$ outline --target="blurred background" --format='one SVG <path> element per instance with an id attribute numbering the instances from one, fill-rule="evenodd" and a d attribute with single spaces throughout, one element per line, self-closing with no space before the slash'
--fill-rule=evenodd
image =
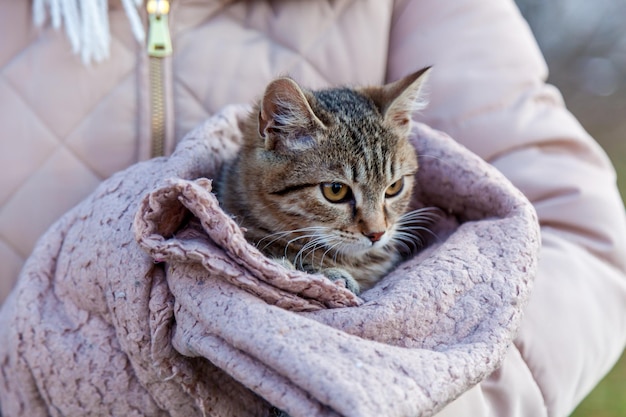
<path id="1" fill-rule="evenodd" d="M 623 200 L 626 196 L 626 0 L 516 0 L 522 13 L 529 23 L 544 54 L 550 70 L 549 82 L 557 86 L 563 94 L 568 107 L 606 151 L 614 164 L 618 173 L 618 183 Z M 574 412 L 571 417 L 626 417 L 626 354 L 600 384 Z"/>

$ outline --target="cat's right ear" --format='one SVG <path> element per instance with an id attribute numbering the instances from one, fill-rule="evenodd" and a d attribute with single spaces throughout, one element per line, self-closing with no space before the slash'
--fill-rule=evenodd
<path id="1" fill-rule="evenodd" d="M 258 119 L 258 125 L 259 135 L 265 140 L 265 148 L 269 150 L 279 150 L 283 149 L 298 150 L 308 149 L 314 145 L 314 139 L 308 134 L 313 130 L 325 127 L 323 123 L 314 113 L 303 91 L 294 80 L 285 77 L 274 80 L 267 87 L 261 103 Z"/>
<path id="2" fill-rule="evenodd" d="M 399 80 L 385 85 L 379 88 L 374 88 L 366 89 L 372 99 L 376 104 L 380 110 L 386 122 L 405 133 L 409 132 L 413 113 L 422 109 L 426 106 L 426 100 L 423 91 L 423 87 L 431 71 L 431 67 L 426 67 Z"/>

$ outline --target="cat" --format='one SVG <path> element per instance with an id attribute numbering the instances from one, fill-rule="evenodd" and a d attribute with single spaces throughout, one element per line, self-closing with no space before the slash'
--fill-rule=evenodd
<path id="1" fill-rule="evenodd" d="M 304 88 L 290 77 L 281 77 L 269 83 L 260 102 L 243 127 L 243 145 L 236 158 L 224 168 L 216 191 L 220 204 L 244 228 L 246 239 L 257 246 L 263 253 L 289 267 L 312 273 L 321 273 L 334 281 L 340 280 L 352 291 L 357 294 L 372 287 L 401 260 L 401 249 L 416 244 L 419 237 L 413 232 L 430 219 L 427 210 L 407 212 L 418 166 L 417 154 L 408 139 L 413 112 L 424 107 L 423 85 L 430 71 L 429 67 L 382 86 L 354 88 L 340 87 L 312 91 Z"/>

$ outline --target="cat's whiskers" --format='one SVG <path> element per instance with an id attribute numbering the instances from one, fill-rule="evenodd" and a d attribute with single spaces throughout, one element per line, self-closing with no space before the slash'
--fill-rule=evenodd
<path id="1" fill-rule="evenodd" d="M 441 217 L 441 209 L 434 207 L 425 207 L 419 209 L 413 210 L 406 213 L 399 217 L 397 221 L 398 224 L 419 223 L 433 223 Z"/>
<path id="2" fill-rule="evenodd" d="M 298 255 L 302 253 L 310 247 L 315 245 L 323 238 L 316 234 L 312 234 L 310 235 L 305 235 L 297 237 L 287 242 L 285 246 L 284 252 L 284 256 L 288 258 L 288 248 L 292 243 L 302 239 L 311 239 L 303 245 L 297 253 L 294 259 L 294 264 L 297 264 Z M 302 266 L 302 259 L 301 264 Z"/>
<path id="3" fill-rule="evenodd" d="M 435 207 L 424 207 L 406 213 L 399 218 L 396 223 L 394 232 L 391 241 L 395 244 L 400 244 L 410 252 L 416 252 L 419 248 L 423 247 L 425 242 L 423 236 L 424 233 L 429 234 L 438 240 L 438 236 L 427 226 L 431 225 L 439 219 L 441 210 Z"/>
<path id="4" fill-rule="evenodd" d="M 420 236 L 405 232 L 401 231 L 397 231 L 390 242 L 395 243 L 402 245 L 406 249 L 407 253 L 412 253 L 417 251 L 419 247 L 424 243 Z"/>
<path id="5" fill-rule="evenodd" d="M 299 250 L 294 259 L 294 264 L 297 264 L 299 258 L 300 260 L 300 269 L 304 269 L 304 264 L 303 266 L 304 261 L 309 254 L 311 255 L 311 261 L 313 264 L 314 258 L 314 253 L 317 248 L 324 245 L 325 240 L 325 236 L 319 235 L 314 238 L 308 242 Z"/>
<path id="6" fill-rule="evenodd" d="M 312 226 L 303 228 L 285 231 L 276 232 L 268 235 L 261 239 L 256 243 L 258 249 L 260 245 L 265 239 L 274 238 L 259 250 L 263 251 L 277 241 L 290 235 L 291 234 L 311 232 L 314 232 L 314 235 L 304 235 L 297 238 L 294 240 L 298 240 L 298 238 L 302 238 L 311 237 L 315 235 L 315 232 L 321 232 L 325 229 L 323 226 Z M 287 246 L 293 241 L 292 239 Z"/>
<path id="7" fill-rule="evenodd" d="M 324 260 L 326 256 L 329 252 L 334 250 L 334 262 L 336 262 L 336 257 L 338 252 L 339 251 L 334 249 L 343 245 L 343 241 L 338 238 L 334 238 L 335 242 L 330 244 L 326 243 L 327 249 L 322 256 L 320 260 L 320 269 L 323 268 Z"/>
<path id="8" fill-rule="evenodd" d="M 345 254 L 343 250 L 344 246 L 345 248 L 345 243 L 342 242 L 339 246 L 335 251 L 335 253 L 333 257 L 333 262 L 336 263 L 338 262 L 338 258 L 341 257 L 343 258 Z M 344 261 L 341 261 L 341 263 L 344 263 Z"/>
<path id="9" fill-rule="evenodd" d="M 416 209 L 403 214 L 397 221 L 414 220 L 427 220 L 434 221 L 438 220 L 441 216 L 442 210 L 437 207 L 425 207 Z"/>

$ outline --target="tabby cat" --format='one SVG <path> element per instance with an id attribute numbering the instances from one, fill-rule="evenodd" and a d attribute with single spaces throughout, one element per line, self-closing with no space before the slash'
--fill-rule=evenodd
<path id="1" fill-rule="evenodd" d="M 418 164 L 416 154 L 408 140 L 413 112 L 424 106 L 421 90 L 430 68 L 425 68 L 395 82 L 383 86 L 359 88 L 335 88 L 313 91 L 302 88 L 291 78 L 279 78 L 269 84 L 260 103 L 244 126 L 244 143 L 236 159 L 225 167 L 218 189 L 218 197 L 225 210 L 233 215 L 246 232 L 246 238 L 264 253 L 288 266 L 314 273 L 320 272 L 332 280 L 343 280 L 348 288 L 356 293 L 370 288 L 401 260 L 400 248 L 415 244 L 417 238 L 413 229 L 429 216 L 422 211 L 407 212 Z"/>

